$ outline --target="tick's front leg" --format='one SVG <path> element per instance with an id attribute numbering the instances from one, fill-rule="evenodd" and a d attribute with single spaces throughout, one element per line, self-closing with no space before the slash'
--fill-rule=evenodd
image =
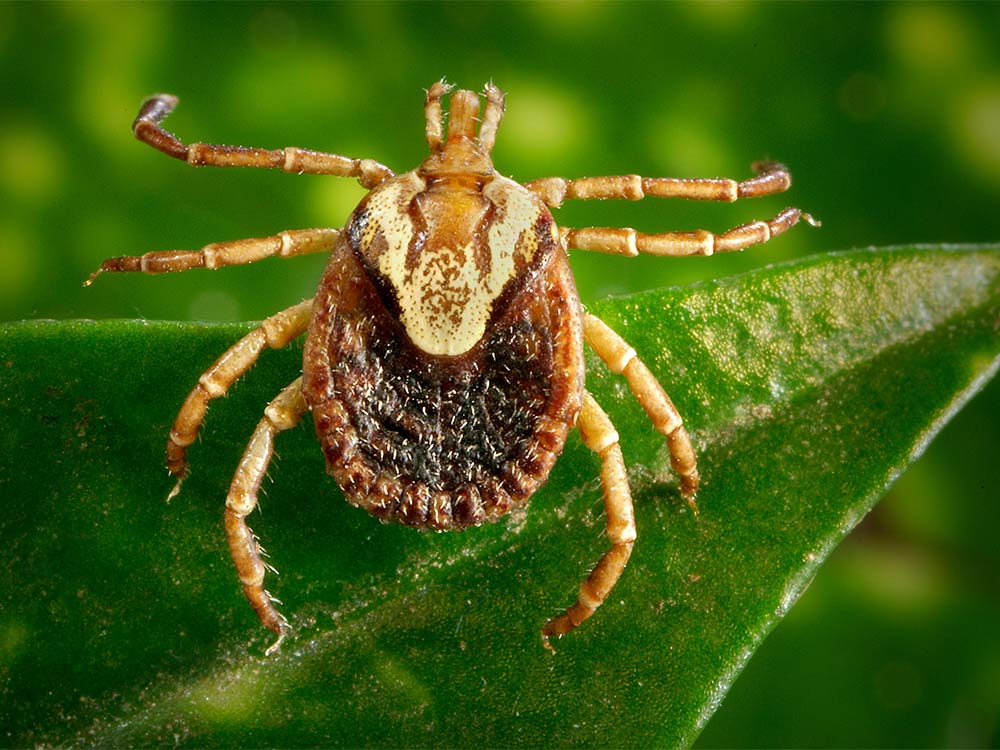
<path id="1" fill-rule="evenodd" d="M 248 167 L 281 169 L 286 172 L 317 174 L 356 178 L 363 187 L 371 189 L 394 175 L 388 167 L 370 159 L 359 159 L 294 147 L 273 150 L 257 148 L 200 143 L 185 144 L 172 133 L 164 129 L 162 122 L 173 110 L 178 102 L 177 97 L 166 94 L 157 94 L 144 101 L 133 124 L 133 132 L 139 140 L 166 154 L 195 166 Z"/>
<path id="2" fill-rule="evenodd" d="M 649 197 L 728 202 L 783 192 L 791 186 L 791 176 L 783 165 L 771 162 L 759 162 L 753 165 L 757 176 L 740 182 L 727 178 L 652 178 L 635 175 L 604 176 L 569 179 L 558 177 L 543 178 L 525 183 L 525 187 L 536 194 L 550 207 L 557 208 L 567 199 L 598 200 L 614 199 L 637 200 Z"/>

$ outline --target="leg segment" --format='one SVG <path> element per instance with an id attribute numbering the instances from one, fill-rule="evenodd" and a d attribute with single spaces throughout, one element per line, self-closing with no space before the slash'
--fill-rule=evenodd
<path id="1" fill-rule="evenodd" d="M 168 155 L 197 166 L 277 168 L 290 173 L 321 174 L 357 178 L 361 185 L 369 190 L 394 175 L 388 167 L 369 159 L 353 159 L 348 157 L 292 147 L 274 150 L 198 143 L 186 145 L 160 124 L 172 111 L 179 101 L 175 96 L 161 94 L 145 99 L 133 124 L 133 132 L 138 139 Z"/>
<path id="2" fill-rule="evenodd" d="M 287 620 L 275 608 L 273 599 L 263 587 L 263 580 L 267 566 L 261 558 L 261 549 L 256 537 L 246 523 L 244 518 L 256 507 L 259 488 L 273 454 L 274 437 L 278 433 L 296 426 L 308 408 L 302 395 L 300 377 L 282 391 L 268 406 L 251 439 L 239 464 L 226 499 L 225 528 L 230 551 L 246 597 L 264 625 L 278 634 L 277 640 L 266 650 L 268 655 L 277 650 L 291 628 Z"/>
<path id="3" fill-rule="evenodd" d="M 718 252 L 736 251 L 765 242 L 803 220 L 814 226 L 820 225 L 813 217 L 795 208 L 787 208 L 769 221 L 754 221 L 729 230 L 719 235 L 703 230 L 687 232 L 669 232 L 650 234 L 638 232 L 631 228 L 561 228 L 563 242 L 567 247 L 629 256 L 633 256 L 643 253 L 662 256 L 684 256 L 697 255 L 708 256 Z"/>
<path id="4" fill-rule="evenodd" d="M 671 465 L 680 478 L 681 493 L 696 513 L 695 495 L 700 481 L 695 455 L 687 432 L 683 426 L 680 415 L 660 384 L 636 354 L 635 350 L 599 318 L 585 312 L 583 319 L 585 340 L 615 374 L 624 374 L 633 393 L 650 418 L 655 428 L 666 437 L 671 457 Z"/>
<path id="5" fill-rule="evenodd" d="M 225 395 L 231 385 L 237 381 L 255 362 L 265 348 L 281 348 L 306 330 L 311 316 L 313 300 L 309 299 L 270 317 L 229 349 L 199 378 L 198 384 L 188 395 L 177 416 L 171 430 L 166 449 L 168 471 L 179 479 L 167 499 L 171 499 L 179 492 L 181 484 L 187 473 L 186 449 L 195 439 L 205 416 L 210 400 Z"/>
<path id="6" fill-rule="evenodd" d="M 427 90 L 425 100 L 425 125 L 426 141 L 430 151 L 435 152 L 441 150 L 445 141 L 441 102 L 442 97 L 452 91 L 453 87 L 442 80 L 435 83 Z M 486 107 L 480 122 L 479 134 L 475 137 L 488 153 L 493 147 L 504 110 L 504 93 L 492 83 L 487 83 L 483 93 L 486 100 Z M 468 91 L 458 91 L 454 95 L 458 101 L 453 98 L 452 109 L 449 115 L 449 137 L 460 134 L 473 138 L 475 123 L 478 117 L 479 103 L 478 97 Z"/>
<path id="7" fill-rule="evenodd" d="M 741 198 L 752 198 L 783 192 L 790 187 L 791 179 L 787 168 L 780 164 L 760 162 L 753 165 L 757 176 L 741 182 L 726 178 L 705 179 L 647 178 L 636 175 L 591 177 L 572 180 L 557 177 L 543 178 L 525 184 L 526 188 L 537 194 L 549 207 L 557 208 L 567 199 L 616 199 L 639 200 L 645 197 L 677 198 L 731 202 Z"/>
<path id="8" fill-rule="evenodd" d="M 601 558 L 580 588 L 577 601 L 562 614 L 546 623 L 542 631 L 544 645 L 551 650 L 549 636 L 560 637 L 587 620 L 605 600 L 622 573 L 630 556 L 636 534 L 631 496 L 617 433 L 609 418 L 589 393 L 584 393 L 584 400 L 577 424 L 585 444 L 600 456 L 602 463 L 601 480 L 606 519 L 606 532 L 612 546 Z"/>
<path id="9" fill-rule="evenodd" d="M 436 82 L 427 90 L 425 100 L 425 123 L 426 141 L 430 151 L 435 151 L 441 148 L 444 137 L 441 98 L 451 90 L 452 86 L 443 79 Z"/>
<path id="10" fill-rule="evenodd" d="M 486 151 L 491 151 L 495 143 L 498 129 L 504 113 L 505 103 L 505 97 L 502 91 L 491 82 L 486 84 L 484 91 L 484 95 L 486 99 L 486 105 L 477 139 Z"/>
<path id="11" fill-rule="evenodd" d="M 343 232 L 338 229 L 316 228 L 301 230 L 289 230 L 270 237 L 244 239 L 210 244 L 196 251 L 174 250 L 148 252 L 140 256 L 120 256 L 107 259 L 83 284 L 88 287 L 101 272 L 139 272 L 151 274 L 182 271 L 198 268 L 216 269 L 220 267 L 247 264 L 273 256 L 288 257 L 312 253 L 331 251 Z"/>

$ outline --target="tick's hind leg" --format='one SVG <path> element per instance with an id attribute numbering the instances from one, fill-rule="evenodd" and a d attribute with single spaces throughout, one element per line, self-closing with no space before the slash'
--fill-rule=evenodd
<path id="1" fill-rule="evenodd" d="M 262 585 L 267 567 L 261 558 L 261 549 L 256 537 L 246 523 L 245 518 L 257 505 L 258 492 L 273 454 L 274 437 L 278 433 L 296 426 L 308 408 L 301 394 L 301 376 L 282 391 L 267 407 L 245 451 L 234 476 L 226 499 L 225 526 L 230 551 L 246 597 L 264 625 L 278 634 L 278 639 L 266 650 L 268 655 L 277 650 L 291 628 L 284 616 L 275 609 L 274 601 Z"/>
<path id="2" fill-rule="evenodd" d="M 606 532 L 612 546 L 601 558 L 580 588 L 577 601 L 561 615 L 549 621 L 542 630 L 544 645 L 550 649 L 549 636 L 560 637 L 587 620 L 605 600 L 622 573 L 631 554 L 636 533 L 631 495 L 616 430 L 607 415 L 589 393 L 584 393 L 584 400 L 577 424 L 585 445 L 600 456 L 602 463 L 600 474 L 606 519 Z"/>
<path id="3" fill-rule="evenodd" d="M 671 457 L 671 465 L 680 478 L 681 493 L 693 510 L 697 510 L 694 499 L 699 483 L 699 478 L 694 451 L 678 411 L 660 384 L 637 355 L 634 349 L 606 324 L 594 315 L 584 314 L 583 320 L 585 340 L 612 372 L 624 375 L 633 393 L 653 423 L 654 427 L 666 438 Z"/>
<path id="4" fill-rule="evenodd" d="M 169 436 L 166 450 L 168 471 L 179 480 L 167 499 L 173 498 L 179 491 L 180 486 L 187 473 L 186 448 L 193 442 L 204 419 L 210 400 L 225 395 L 228 390 L 256 361 L 265 348 L 280 348 L 304 332 L 308 326 L 311 315 L 313 300 L 309 299 L 266 319 L 262 324 L 227 350 L 199 379 L 198 385 L 189 393 L 176 418 Z"/>

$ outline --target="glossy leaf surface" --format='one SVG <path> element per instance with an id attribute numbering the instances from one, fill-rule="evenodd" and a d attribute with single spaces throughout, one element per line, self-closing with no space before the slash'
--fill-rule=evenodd
<path id="1" fill-rule="evenodd" d="M 221 529 L 222 502 L 233 468 L 266 401 L 298 373 L 300 348 L 271 353 L 228 398 L 213 405 L 202 440 L 192 448 L 193 475 L 170 506 L 163 501 L 172 483 L 160 467 L 169 423 L 198 373 L 247 327 L 137 322 L 36 322 L 0 327 L 0 531 L 7 547 L 0 586 L 0 725 L 9 744 L 283 746 L 685 745 L 692 742 L 758 644 L 800 595 L 820 564 L 955 410 L 995 372 L 1000 351 L 1000 248 L 906 248 L 825 256 L 716 282 L 604 301 L 590 308 L 630 341 L 671 393 L 694 436 L 704 482 L 696 517 L 679 500 L 665 448 L 624 385 L 592 360 L 588 385 L 618 425 L 634 489 L 639 536 L 630 565 L 609 601 L 586 626 L 559 642 L 554 657 L 540 646 L 539 625 L 571 601 L 586 571 L 606 548 L 594 457 L 573 436 L 550 481 L 523 513 L 503 523 L 458 534 L 433 534 L 382 525 L 341 501 L 307 425 L 281 437 L 267 497 L 252 522 L 282 575 L 270 583 L 298 632 L 276 658 L 262 657 L 270 634 L 260 628 L 239 593 Z"/>

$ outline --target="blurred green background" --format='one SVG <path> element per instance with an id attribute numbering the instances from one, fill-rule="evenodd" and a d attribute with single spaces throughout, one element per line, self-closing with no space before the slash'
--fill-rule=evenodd
<path id="1" fill-rule="evenodd" d="M 789 195 L 727 206 L 660 201 L 570 204 L 556 214 L 565 226 L 630 225 L 646 232 L 703 227 L 717 231 L 796 204 L 824 221 L 821 230 L 798 227 L 773 243 L 736 256 L 682 260 L 573 256 L 582 299 L 722 276 L 802 255 L 869 245 L 1000 241 L 1000 4 L 638 4 L 610 3 L 249 5 L 245 4 L 0 4 L 0 321 L 43 318 L 258 319 L 313 293 L 324 259 L 308 257 L 222 271 L 155 277 L 104 277 L 87 290 L 80 283 L 108 256 L 178 248 L 311 226 L 341 226 L 364 191 L 352 181 L 251 170 L 195 170 L 135 142 L 129 128 L 141 99 L 157 91 L 176 93 L 182 103 L 166 124 L 183 139 L 273 147 L 293 145 L 376 159 L 402 172 L 424 158 L 422 90 L 440 77 L 474 90 L 491 79 L 507 92 L 507 112 L 494 153 L 497 170 L 516 179 L 603 174 L 748 177 L 750 162 L 767 157 L 787 162 L 796 181 Z M 699 742 L 708 746 L 997 746 L 1000 742 L 1000 492 L 989 468 L 1000 450 L 1000 383 L 994 382 L 961 414 L 836 553 L 802 600 L 756 655 Z"/>

